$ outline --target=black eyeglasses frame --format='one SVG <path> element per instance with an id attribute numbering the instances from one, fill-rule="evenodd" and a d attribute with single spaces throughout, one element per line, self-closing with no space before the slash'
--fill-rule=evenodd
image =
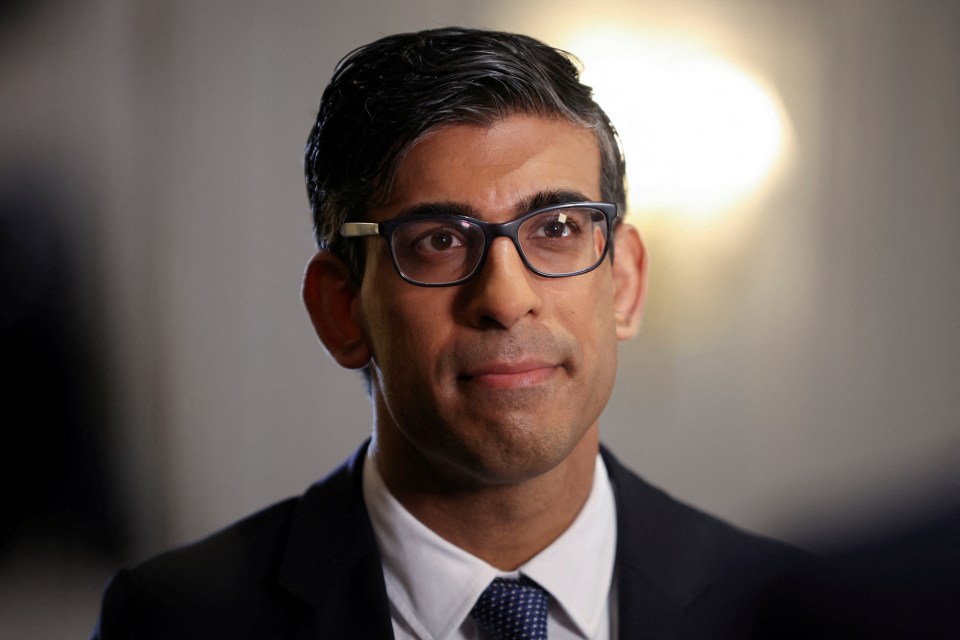
<path id="1" fill-rule="evenodd" d="M 392 239 L 393 232 L 402 225 L 421 218 L 413 218 L 402 216 L 379 223 L 363 222 L 347 222 L 340 226 L 339 233 L 342 237 L 349 238 L 380 236 L 386 240 L 391 260 L 398 275 L 405 281 L 416 286 L 431 287 L 441 287 L 461 285 L 476 277 L 482 269 L 493 241 L 499 237 L 505 237 L 510 239 L 527 269 L 539 276 L 549 278 L 570 277 L 587 273 L 594 270 L 602 264 L 609 252 L 612 256 L 612 242 L 615 225 L 619 217 L 617 204 L 601 202 L 569 202 L 541 208 L 527 213 L 513 220 L 503 223 L 493 223 L 467 216 L 452 214 L 438 214 L 429 218 L 440 220 L 462 221 L 479 227 L 484 237 L 484 247 L 479 259 L 473 270 L 465 276 L 454 281 L 441 283 L 427 283 L 413 279 L 403 272 L 395 254 Z M 598 210 L 606 217 L 607 225 L 604 248 L 596 263 L 587 268 L 567 273 L 548 273 L 535 268 L 528 260 L 520 244 L 518 232 L 519 228 L 526 220 L 549 211 L 556 211 L 573 208 L 585 208 Z"/>

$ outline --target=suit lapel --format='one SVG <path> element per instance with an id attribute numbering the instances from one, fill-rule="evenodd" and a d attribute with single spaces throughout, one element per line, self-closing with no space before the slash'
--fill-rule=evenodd
<path id="1" fill-rule="evenodd" d="M 647 638 L 683 638 L 699 636 L 696 627 L 685 609 L 709 585 L 708 572 L 701 562 L 699 554 L 691 554 L 686 551 L 697 546 L 698 540 L 688 538 L 697 534 L 675 520 L 671 507 L 673 501 L 626 470 L 606 449 L 602 448 L 601 452 L 608 470 L 616 497 L 618 526 L 616 571 L 617 579 L 619 636 L 624 639 Z"/>
<path id="2" fill-rule="evenodd" d="M 292 521 L 287 545 L 281 562 L 280 583 L 312 608 L 314 614 L 315 634 L 304 637 L 331 638 L 381 639 L 394 637 L 382 572 L 381 561 L 362 495 L 362 468 L 368 443 L 364 443 L 348 461 L 325 479 L 311 487 L 304 496 Z"/>

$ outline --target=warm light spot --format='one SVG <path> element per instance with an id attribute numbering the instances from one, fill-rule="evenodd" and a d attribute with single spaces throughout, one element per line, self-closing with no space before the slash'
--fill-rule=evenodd
<path id="1" fill-rule="evenodd" d="M 626 152 L 631 210 L 642 215 L 656 212 L 702 218 L 720 214 L 757 189 L 771 172 L 781 152 L 784 135 L 784 119 L 778 101 L 745 72 L 715 56 L 678 41 L 599 29 L 572 35 L 560 45 L 576 54 L 584 64 L 583 81 L 594 88 L 597 102 L 604 108 L 620 133 Z"/>

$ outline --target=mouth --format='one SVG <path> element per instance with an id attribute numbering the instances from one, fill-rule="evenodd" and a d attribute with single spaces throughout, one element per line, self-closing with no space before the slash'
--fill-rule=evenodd
<path id="1" fill-rule="evenodd" d="M 552 377 L 560 366 L 546 361 L 532 360 L 517 362 L 493 362 L 474 367 L 458 377 L 459 381 L 491 389 L 510 389 L 530 387 L 543 383 Z"/>

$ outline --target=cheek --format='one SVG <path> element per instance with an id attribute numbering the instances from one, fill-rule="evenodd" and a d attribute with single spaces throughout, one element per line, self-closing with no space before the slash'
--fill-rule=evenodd
<path id="1" fill-rule="evenodd" d="M 432 363 L 436 361 L 437 352 L 449 326 L 442 321 L 446 317 L 443 297 L 438 295 L 432 290 L 407 284 L 394 273 L 388 273 L 391 283 L 380 280 L 379 285 L 369 286 L 366 282 L 361 296 L 362 322 L 373 357 L 380 368 L 398 370 L 400 375 L 393 374 L 395 380 L 415 375 L 425 375 Z"/>
<path id="2" fill-rule="evenodd" d="M 592 273 L 568 279 L 559 279 L 547 281 L 544 299 L 553 301 L 555 312 L 581 339 L 591 342 L 604 338 L 615 328 L 615 318 L 613 304 L 613 285 L 610 276 L 598 270 Z M 595 273 L 597 277 L 589 277 Z"/>
<path id="3" fill-rule="evenodd" d="M 599 277 L 585 280 L 583 289 L 578 290 L 578 295 L 564 295 L 558 292 L 555 296 L 558 314 L 563 317 L 566 330 L 575 336 L 580 346 L 586 375 L 582 380 L 586 385 L 603 384 L 602 380 L 613 376 L 616 368 L 617 348 L 616 327 L 614 313 L 612 281 L 609 277 Z"/>

